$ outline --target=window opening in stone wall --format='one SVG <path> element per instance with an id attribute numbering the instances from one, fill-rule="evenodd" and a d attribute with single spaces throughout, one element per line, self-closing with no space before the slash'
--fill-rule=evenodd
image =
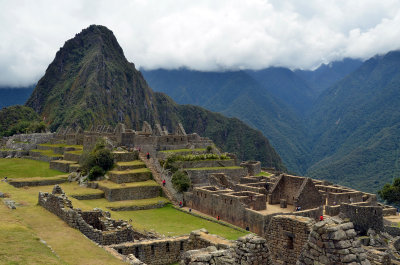
<path id="1" fill-rule="evenodd" d="M 139 258 L 139 247 L 135 247 L 135 254 L 134 254 L 136 258 Z"/>
<path id="2" fill-rule="evenodd" d="M 232 205 L 232 200 L 230 200 L 230 204 Z"/>
<path id="3" fill-rule="evenodd" d="M 289 249 L 293 249 L 294 247 L 294 242 L 293 242 L 294 240 L 292 236 L 287 236 L 287 248 Z"/>
<path id="4" fill-rule="evenodd" d="M 118 253 L 121 254 L 122 254 L 122 249 L 118 249 Z"/>
<path id="5" fill-rule="evenodd" d="M 154 245 L 151 245 L 151 254 L 154 255 L 155 253 Z"/>
<path id="6" fill-rule="evenodd" d="M 204 197 L 205 199 L 207 196 L 207 194 L 205 194 Z"/>
<path id="7" fill-rule="evenodd" d="M 182 240 L 180 243 L 180 249 L 181 251 L 184 250 L 184 243 Z"/>
<path id="8" fill-rule="evenodd" d="M 170 252 L 170 246 L 168 241 L 166 244 L 166 252 Z"/>

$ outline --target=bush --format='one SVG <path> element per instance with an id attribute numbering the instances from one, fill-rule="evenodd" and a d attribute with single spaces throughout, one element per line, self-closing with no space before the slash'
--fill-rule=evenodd
<path id="1" fill-rule="evenodd" d="M 104 175 L 105 173 L 105 172 L 102 167 L 95 165 L 97 166 L 92 167 L 89 172 L 88 177 L 88 179 L 92 181 L 92 180 L 96 180 L 99 177 Z"/>
<path id="2" fill-rule="evenodd" d="M 106 149 L 105 146 L 104 140 L 100 140 L 96 145 L 90 153 L 86 152 L 82 154 L 80 161 L 81 167 L 82 165 L 82 170 L 84 174 L 89 174 L 89 179 L 92 180 L 96 179 L 96 178 L 105 174 L 105 172 L 113 168 L 114 164 L 114 159 L 113 155 L 110 150 Z"/>
<path id="3" fill-rule="evenodd" d="M 207 146 L 206 149 L 207 153 L 211 153 L 212 151 L 212 146 Z"/>
<path id="4" fill-rule="evenodd" d="M 188 190 L 191 184 L 191 181 L 187 174 L 181 171 L 178 171 L 174 173 L 172 177 L 172 183 L 174 188 L 179 192 L 184 192 Z"/>

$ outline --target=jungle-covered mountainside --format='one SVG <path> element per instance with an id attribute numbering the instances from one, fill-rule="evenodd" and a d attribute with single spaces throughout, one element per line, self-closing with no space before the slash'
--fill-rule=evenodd
<path id="1" fill-rule="evenodd" d="M 376 56 L 366 61 L 355 71 L 325 91 L 316 102 L 310 115 L 308 128 L 312 128 L 312 164 L 306 174 L 313 177 L 322 177 L 368 191 L 375 191 L 387 182 L 391 182 L 393 177 L 400 177 L 399 161 L 400 145 L 400 51 L 394 51 L 382 56 Z"/>
<path id="2" fill-rule="evenodd" d="M 39 115 L 32 109 L 28 107 L 19 105 L 14 105 L 0 109 L 0 136 L 9 136 L 17 133 L 36 132 L 40 132 L 45 129 L 45 124 L 41 122 Z"/>
<path id="3" fill-rule="evenodd" d="M 308 150 L 306 131 L 301 115 L 285 103 L 288 93 L 279 93 L 280 89 L 285 86 L 285 92 L 294 89 L 295 84 L 292 80 L 282 79 L 282 85 L 272 91 L 268 91 L 268 88 L 263 86 L 247 71 L 207 72 L 192 71 L 187 69 L 171 70 L 158 69 L 160 70 L 142 71 L 144 76 L 154 90 L 166 93 L 180 104 L 195 104 L 231 117 L 236 117 L 253 127 L 258 129 L 269 139 L 284 161 L 285 165 L 293 172 L 305 173 Z M 282 72 L 280 76 L 296 78 L 287 73 L 287 69 L 279 69 L 275 72 Z"/>
<path id="4" fill-rule="evenodd" d="M 164 94 L 153 92 L 139 71 L 135 67 L 133 63 L 128 62 L 112 31 L 103 26 L 92 25 L 66 42 L 64 46 L 58 51 L 53 61 L 47 69 L 45 75 L 41 78 L 27 102 L 26 106 L 33 108 L 41 117 L 45 117 L 53 131 L 60 126 L 76 125 L 86 128 L 93 124 L 106 124 L 115 125 L 119 122 L 125 123 L 129 127 L 137 130 L 141 128 L 143 121 L 147 121 L 153 125 L 158 122 L 170 128 L 174 128 L 178 122 L 182 122 L 187 132 L 196 132 L 203 136 L 209 137 L 223 150 L 236 153 L 241 160 L 256 159 L 262 161 L 263 165 L 275 167 L 281 170 L 286 170 L 279 156 L 262 134 L 235 118 L 227 118 L 219 114 L 211 112 L 200 107 L 186 105 L 180 106 Z"/>
<path id="5" fill-rule="evenodd" d="M 181 103 L 192 103 L 206 106 L 230 116 L 238 117 L 254 127 L 260 129 L 271 141 L 290 171 L 318 178 L 322 178 L 367 191 L 375 192 L 386 182 L 390 182 L 393 176 L 399 176 L 399 138 L 400 133 L 398 121 L 400 98 L 400 52 L 396 51 L 383 56 L 376 56 L 364 62 L 357 60 L 349 59 L 324 65 L 313 71 L 292 70 L 281 68 L 270 68 L 258 71 L 211 73 L 186 70 L 159 70 L 143 71 L 151 86 L 170 95 Z M 246 81 L 237 82 L 238 75 L 243 81 L 247 73 Z M 226 100 L 224 107 L 219 107 L 222 100 Z"/>

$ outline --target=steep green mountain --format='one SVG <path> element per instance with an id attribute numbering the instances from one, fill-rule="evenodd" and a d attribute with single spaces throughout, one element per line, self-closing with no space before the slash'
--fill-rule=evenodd
<path id="1" fill-rule="evenodd" d="M 34 86 L 31 86 L 27 87 L 22 87 L 14 88 L 4 87 L 0 87 L 0 109 L 4 107 L 21 104 L 24 104 L 30 96 L 34 88 Z"/>
<path id="2" fill-rule="evenodd" d="M 346 76 L 354 71 L 362 65 L 362 61 L 357 59 L 346 58 L 340 61 L 335 61 L 328 64 L 323 64 L 314 70 L 298 70 L 294 71 L 296 75 L 303 79 L 312 90 L 312 98 L 316 99 L 324 90 L 333 85 L 338 81 L 342 79 Z"/>
<path id="3" fill-rule="evenodd" d="M 259 129 L 271 142 L 282 158 L 289 170 L 300 174 L 305 172 L 309 153 L 307 147 L 306 129 L 301 117 L 292 108 L 285 104 L 285 100 L 291 101 L 286 96 L 289 92 L 280 93 L 278 88 L 271 89 L 278 96 L 283 98 L 277 98 L 270 93 L 269 88 L 273 87 L 263 86 L 246 71 L 208 72 L 191 71 L 186 69 L 170 70 L 159 69 L 148 71 L 141 71 L 152 88 L 158 91 L 166 93 L 179 103 L 190 104 L 196 104 L 231 117 L 236 117 L 253 127 Z M 284 86 L 288 84 L 294 85 L 293 80 L 281 81 Z M 286 70 L 282 70 L 282 76 L 288 76 Z M 258 75 L 254 73 L 261 79 L 262 73 Z M 279 83 L 276 78 L 275 83 Z"/>
<path id="4" fill-rule="evenodd" d="M 399 177 L 400 127 L 400 51 L 395 51 L 382 56 L 377 56 L 366 61 L 354 72 L 324 92 L 319 99 L 311 112 L 309 126 L 312 130 L 312 165 L 306 174 L 313 177 L 318 176 L 370 191 L 376 191 L 383 183 L 391 181 L 393 177 Z"/>
<path id="5" fill-rule="evenodd" d="M 179 106 L 164 94 L 154 93 L 148 85 L 140 72 L 136 70 L 134 64 L 127 61 L 121 48 L 112 32 L 105 27 L 92 25 L 67 42 L 57 53 L 55 58 L 46 71 L 45 75 L 41 78 L 26 105 L 31 107 L 51 124 L 51 128 L 55 129 L 60 126 L 77 125 L 86 128 L 92 124 L 107 124 L 114 125 L 121 121 L 133 129 L 140 129 L 144 120 L 153 125 L 158 121 L 173 129 L 179 120 L 185 125 L 188 132 L 197 132 L 204 136 L 208 136 L 227 151 L 237 153 L 240 158 L 261 160 L 263 165 L 285 170 L 280 158 L 263 135 L 236 119 L 229 119 L 220 115 L 195 106 Z"/>

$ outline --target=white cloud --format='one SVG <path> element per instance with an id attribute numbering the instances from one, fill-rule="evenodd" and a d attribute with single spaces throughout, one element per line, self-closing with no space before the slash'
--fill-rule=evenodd
<path id="1" fill-rule="evenodd" d="M 128 59 L 138 66 L 149 69 L 158 67 L 169 68 L 186 67 L 199 70 L 212 70 L 249 68 L 258 69 L 270 66 L 283 66 L 293 68 L 311 68 L 322 63 L 347 57 L 366 58 L 400 48 L 400 2 L 393 0 L 314 0 L 305 1 L 289 0 L 253 0 L 239 1 L 235 0 L 203 1 L 169 0 L 139 0 L 111 1 L 103 0 L 81 1 L 76 0 L 64 1 L 25 0 L 13 1 L 0 0 L 0 85 L 20 86 L 34 83 L 41 77 L 63 43 L 91 24 L 102 24 L 113 30 Z"/>

